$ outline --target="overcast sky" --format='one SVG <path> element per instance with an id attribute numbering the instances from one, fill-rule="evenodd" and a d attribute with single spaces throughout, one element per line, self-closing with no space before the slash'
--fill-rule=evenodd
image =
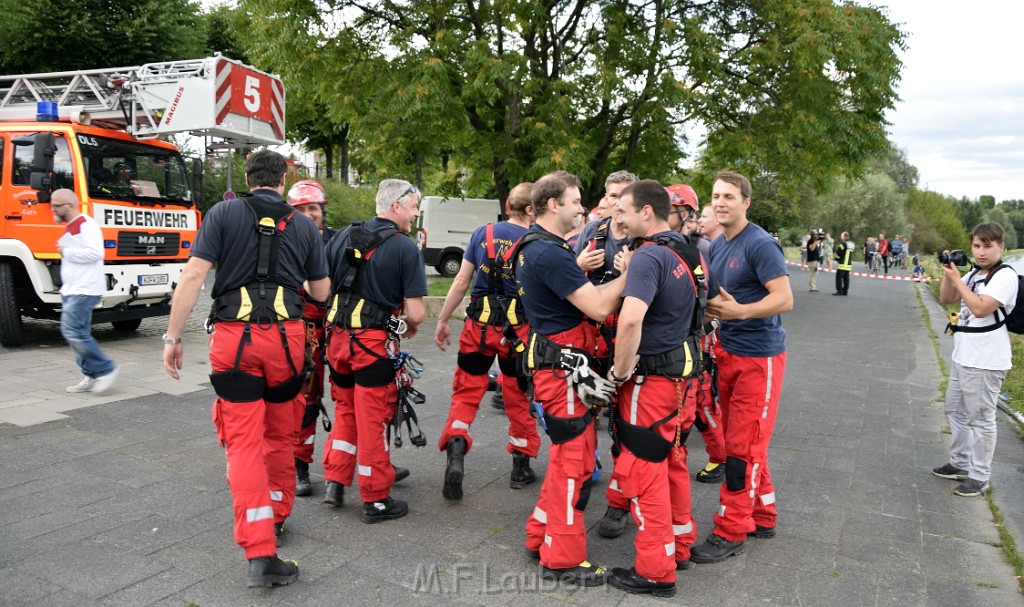
<path id="1" fill-rule="evenodd" d="M 1020 18 L 1024 15 L 1024 4 L 1018 0 L 978 0 L 974 2 L 943 0 L 878 0 L 864 3 L 888 7 L 890 19 L 908 33 L 908 50 L 903 54 L 904 72 L 898 91 L 902 100 L 889 116 L 892 141 L 908 151 L 910 162 L 920 170 L 920 186 L 948 195 L 974 198 L 989 193 L 998 201 L 1024 198 L 1024 50 Z"/>

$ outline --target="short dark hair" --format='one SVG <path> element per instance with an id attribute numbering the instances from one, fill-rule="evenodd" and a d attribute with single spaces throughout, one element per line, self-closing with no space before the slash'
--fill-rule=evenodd
<path id="1" fill-rule="evenodd" d="M 269 150 L 260 150 L 250 155 L 246 162 L 246 182 L 250 188 L 268 187 L 273 188 L 280 186 L 287 169 L 287 164 L 284 157 L 279 153 Z"/>
<path id="2" fill-rule="evenodd" d="M 526 216 L 526 209 L 533 204 L 531 198 L 532 188 L 534 184 L 531 182 L 524 182 L 513 187 L 508 196 L 507 200 L 509 215 L 516 218 L 522 218 Z"/>
<path id="3" fill-rule="evenodd" d="M 730 171 L 719 171 L 715 177 L 715 181 L 721 180 L 727 183 L 734 185 L 740 189 L 742 197 L 748 199 L 752 197 L 752 188 L 749 180 L 744 176 L 738 173 Z"/>
<path id="4" fill-rule="evenodd" d="M 667 221 L 672 208 L 668 191 L 657 181 L 648 179 L 636 181 L 624 188 L 620 194 L 620 198 L 628 195 L 632 196 L 633 210 L 638 211 L 646 205 L 651 206 L 655 216 L 660 220 Z"/>
<path id="5" fill-rule="evenodd" d="M 976 225 L 970 232 L 970 238 L 972 242 L 975 237 L 979 238 L 982 242 L 987 244 L 992 243 L 1004 244 L 1004 229 L 1001 224 L 994 222 L 987 222 Z"/>
<path id="6" fill-rule="evenodd" d="M 581 188 L 581 182 L 578 177 L 562 170 L 542 176 L 532 187 L 531 198 L 536 217 L 543 216 L 547 211 L 547 201 L 552 198 L 560 200 L 565 191 L 571 187 Z"/>

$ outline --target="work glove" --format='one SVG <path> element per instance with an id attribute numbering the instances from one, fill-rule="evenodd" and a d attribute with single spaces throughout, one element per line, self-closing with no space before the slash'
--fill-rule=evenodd
<path id="1" fill-rule="evenodd" d="M 591 407 L 606 406 L 611 402 L 617 388 L 614 384 L 602 378 L 592 369 L 587 365 L 582 365 L 575 368 L 571 376 L 574 388 L 581 397 L 584 403 Z"/>

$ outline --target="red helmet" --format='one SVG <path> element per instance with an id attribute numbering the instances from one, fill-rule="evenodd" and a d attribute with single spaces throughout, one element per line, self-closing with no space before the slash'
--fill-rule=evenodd
<path id="1" fill-rule="evenodd" d="M 666 188 L 669 194 L 672 205 L 688 207 L 694 211 L 699 211 L 698 197 L 694 189 L 690 186 L 686 184 L 673 184 Z"/>
<path id="2" fill-rule="evenodd" d="M 287 199 L 288 203 L 293 206 L 297 206 L 307 204 L 319 204 L 326 207 L 327 203 L 326 194 L 323 186 L 316 181 L 307 179 L 295 183 L 288 192 Z"/>

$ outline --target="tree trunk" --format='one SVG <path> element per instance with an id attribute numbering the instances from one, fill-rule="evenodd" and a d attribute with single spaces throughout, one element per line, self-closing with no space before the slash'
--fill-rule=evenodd
<path id="1" fill-rule="evenodd" d="M 416 152 L 416 173 L 415 178 L 416 182 L 416 186 L 422 193 L 423 185 L 423 176 L 422 178 L 424 159 L 422 152 Z"/>
<path id="2" fill-rule="evenodd" d="M 326 146 L 324 149 L 326 169 L 326 176 L 327 180 L 331 180 L 333 177 L 333 165 L 334 167 L 333 158 L 333 146 Z"/>
<path id="3" fill-rule="evenodd" d="M 345 124 L 342 130 L 340 138 L 340 150 L 341 154 L 340 165 L 340 170 L 342 179 L 345 184 L 350 184 L 349 137 L 349 125 Z"/>

